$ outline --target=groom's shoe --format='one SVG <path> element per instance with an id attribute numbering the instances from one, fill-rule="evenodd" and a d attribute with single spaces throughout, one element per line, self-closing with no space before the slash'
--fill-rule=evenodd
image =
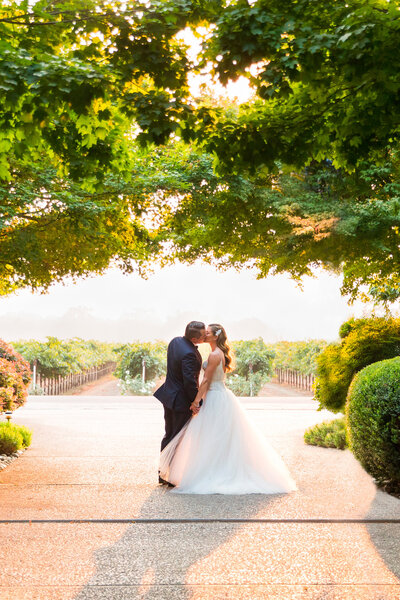
<path id="1" fill-rule="evenodd" d="M 159 476 L 159 484 L 167 485 L 169 487 L 175 487 L 175 485 L 163 479 Z"/>

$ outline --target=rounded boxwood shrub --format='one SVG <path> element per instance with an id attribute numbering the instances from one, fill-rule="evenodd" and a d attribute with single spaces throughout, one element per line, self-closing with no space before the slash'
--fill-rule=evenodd
<path id="1" fill-rule="evenodd" d="M 389 491 L 400 491 L 400 357 L 391 359 L 377 362 L 366 367 L 359 372 L 353 380 L 349 390 L 346 406 L 346 423 L 350 448 L 367 472 L 371 474 L 379 485 L 385 487 Z"/>

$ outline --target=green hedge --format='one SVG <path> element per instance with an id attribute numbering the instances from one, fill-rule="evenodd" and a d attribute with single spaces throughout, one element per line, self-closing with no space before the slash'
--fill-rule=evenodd
<path id="1" fill-rule="evenodd" d="M 368 366 L 358 373 L 351 384 L 346 405 L 346 422 L 350 447 L 356 457 L 367 471 L 372 475 L 379 485 L 384 486 L 389 490 L 400 491 L 400 357 L 389 360 L 381 361 Z"/>
<path id="2" fill-rule="evenodd" d="M 340 329 L 341 343 L 329 344 L 317 358 L 317 376 L 315 388 L 315 399 L 319 401 L 320 408 L 326 408 L 333 412 L 343 412 L 346 402 L 347 393 L 353 377 L 356 373 L 368 365 L 382 360 L 392 358 L 400 355 L 400 319 L 371 317 L 363 319 L 351 319 L 343 324 Z"/>

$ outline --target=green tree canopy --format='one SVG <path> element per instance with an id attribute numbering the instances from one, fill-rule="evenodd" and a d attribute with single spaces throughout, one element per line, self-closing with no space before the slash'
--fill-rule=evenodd
<path id="1" fill-rule="evenodd" d="M 130 0 L 126 2 L 85 0 L 38 1 L 12 0 L 0 6 L 0 179 L 11 180 L 15 160 L 24 164 L 43 160 L 44 156 L 56 166 L 59 175 L 68 175 L 87 189 L 92 189 L 99 185 L 108 172 L 130 174 L 131 159 L 130 150 L 132 140 L 164 142 L 177 126 L 177 117 L 188 94 L 187 77 L 189 66 L 185 44 L 177 35 L 189 22 L 196 23 L 204 12 L 199 4 L 183 0 L 171 2 L 157 0 L 147 3 Z"/>
<path id="2" fill-rule="evenodd" d="M 297 279 L 319 266 L 344 273 L 343 291 L 354 297 L 365 292 L 387 302 L 399 296 L 399 176 L 398 141 L 400 110 L 399 94 L 400 20 L 398 0 L 337 0 L 329 5 L 321 0 L 258 1 L 181 0 L 121 1 L 67 0 L 34 2 L 12 0 L 0 6 L 0 294 L 22 287 L 45 288 L 53 281 L 100 271 L 115 263 L 127 272 L 144 266 L 157 255 L 162 261 L 203 259 L 221 266 L 256 266 L 261 277 L 286 271 Z M 224 83 L 244 74 L 254 91 L 254 99 L 240 106 L 190 96 L 188 77 L 204 69 L 211 71 Z M 199 59 L 190 61 L 182 33 L 188 27 L 203 39 Z M 180 139 L 193 144 L 186 148 Z"/>
<path id="3" fill-rule="evenodd" d="M 328 162 L 312 165 L 300 172 L 282 170 L 280 174 L 261 173 L 251 178 L 234 174 L 215 174 L 213 167 L 213 157 L 193 147 L 176 142 L 163 147 L 146 150 L 135 150 L 130 178 L 106 176 L 102 192 L 88 192 L 70 178 L 58 179 L 53 166 L 28 166 L 16 172 L 13 184 L 0 185 L 2 212 L 0 236 L 0 289 L 3 294 L 21 286 L 42 289 L 67 276 L 77 277 L 104 271 L 110 264 L 117 265 L 125 272 L 148 272 L 151 260 L 166 264 L 177 259 L 189 263 L 200 259 L 220 267 L 255 268 L 260 277 L 278 273 L 288 273 L 297 280 L 319 266 L 344 275 L 343 291 L 352 297 L 363 296 L 388 301 L 396 298 L 400 290 L 400 264 L 399 247 L 400 213 L 399 161 L 395 153 L 380 167 L 365 162 L 352 174 L 336 169 Z"/>
<path id="4" fill-rule="evenodd" d="M 189 193 L 182 194 L 178 205 L 174 202 L 168 214 L 164 208 L 164 222 L 160 237 L 173 242 L 175 251 L 170 257 L 193 263 L 199 258 L 222 267 L 254 267 L 261 278 L 270 274 L 287 273 L 298 280 L 304 275 L 309 275 L 319 266 L 344 275 L 342 291 L 352 297 L 374 298 L 379 301 L 392 301 L 400 295 L 400 257 L 399 253 L 400 211 L 400 162 L 397 152 L 387 157 L 386 162 L 378 166 L 364 161 L 351 175 L 342 169 L 335 169 L 330 162 L 314 163 L 299 172 L 282 169 L 277 175 L 263 173 L 249 178 L 242 175 L 225 174 L 218 177 L 213 173 L 211 157 L 191 151 L 183 163 L 181 154 L 176 165 L 182 172 L 183 180 L 201 173 L 204 178 L 202 185 L 192 186 Z"/>
<path id="5" fill-rule="evenodd" d="M 322 0 L 258 1 L 182 0 L 121 1 L 65 0 L 55 2 L 10 0 L 0 8 L 0 88 L 3 96 L 0 105 L 0 177 L 10 178 L 14 160 L 40 160 L 44 152 L 61 172 L 94 187 L 108 171 L 129 173 L 129 140 L 136 137 L 142 142 L 164 143 L 173 132 L 202 141 L 230 171 L 276 166 L 277 161 L 302 166 L 312 160 L 333 159 L 337 165 L 352 167 L 397 143 L 400 119 L 400 79 L 397 65 L 400 54 L 400 18 L 398 0 L 337 0 L 329 5 Z M 207 66 L 224 83 L 243 75 L 248 78 L 256 98 L 234 111 L 193 101 L 189 94 L 188 76 Z M 181 31 L 190 28 L 203 38 L 199 60 L 190 61 Z"/>
<path id="6" fill-rule="evenodd" d="M 398 0 L 338 0 L 328 3 L 323 0 L 292 0 L 285 2 L 277 0 L 235 0 L 226 4 L 215 17 L 214 26 L 205 45 L 205 59 L 211 61 L 214 72 L 223 83 L 242 75 L 248 78 L 256 94 L 255 100 L 239 108 L 235 115 L 209 110 L 207 124 L 199 123 L 200 134 L 208 149 L 216 152 L 221 162 L 230 170 L 254 169 L 267 165 L 272 168 L 277 160 L 302 167 L 311 160 L 333 159 L 336 165 L 352 168 L 362 160 L 374 158 L 390 145 L 398 143 L 400 116 L 400 79 L 397 61 L 400 56 L 400 17 Z"/>

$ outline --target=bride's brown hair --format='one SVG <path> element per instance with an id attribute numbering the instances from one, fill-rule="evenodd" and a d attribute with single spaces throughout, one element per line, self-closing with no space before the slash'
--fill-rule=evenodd
<path id="1" fill-rule="evenodd" d="M 231 372 L 234 368 L 234 363 L 233 354 L 231 349 L 227 341 L 227 337 L 226 332 L 223 326 L 219 324 L 210 324 L 209 326 L 213 334 L 217 336 L 217 347 L 221 349 L 224 354 L 225 360 L 225 368 L 226 372 Z"/>

